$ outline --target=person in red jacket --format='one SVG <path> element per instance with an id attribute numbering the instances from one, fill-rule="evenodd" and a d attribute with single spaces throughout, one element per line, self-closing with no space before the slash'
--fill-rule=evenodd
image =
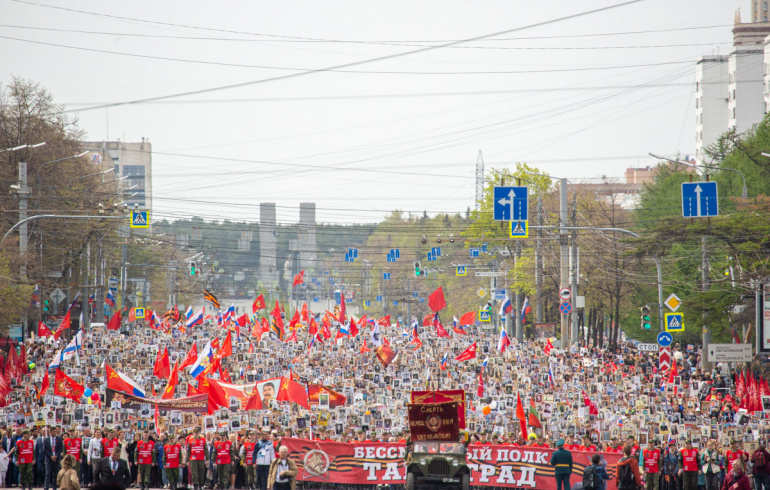
<path id="1" fill-rule="evenodd" d="M 751 490 L 751 485 L 748 477 L 745 473 L 744 464 L 741 459 L 736 459 L 732 465 L 732 469 L 726 476 L 721 490 Z"/>

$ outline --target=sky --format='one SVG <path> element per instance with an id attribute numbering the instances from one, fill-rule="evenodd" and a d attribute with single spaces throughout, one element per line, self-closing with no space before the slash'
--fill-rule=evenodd
<path id="1" fill-rule="evenodd" d="M 79 123 L 89 140 L 151 141 L 153 152 L 153 220 L 191 217 L 259 221 L 259 202 L 276 202 L 279 222 L 297 222 L 300 202 L 317 203 L 317 221 L 335 223 L 377 222 L 394 209 L 420 214 L 455 213 L 474 206 L 476 162 L 480 151 L 486 167 L 505 168 L 523 161 L 555 176 L 590 182 L 604 177 L 621 179 L 626 168 L 656 164 L 649 152 L 670 156 L 694 154 L 695 63 L 699 56 L 730 52 L 735 11 L 742 7 L 744 23 L 749 21 L 749 0 L 638 0 L 467 1 L 437 0 L 370 2 L 336 0 L 233 2 L 177 1 L 0 0 L 0 83 L 15 76 L 39 82 Z"/>

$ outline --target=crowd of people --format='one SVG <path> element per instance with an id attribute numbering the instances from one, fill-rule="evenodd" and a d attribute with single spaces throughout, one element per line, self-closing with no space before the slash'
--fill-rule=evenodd
<path id="1" fill-rule="evenodd" d="M 71 455 L 74 470 L 83 485 L 90 485 L 110 468 L 99 466 L 114 454 L 127 465 L 123 483 L 144 488 L 174 487 L 268 488 L 270 464 L 279 459 L 282 437 L 349 442 L 363 441 L 408 442 L 406 412 L 411 390 L 465 390 L 466 430 L 471 445 L 513 444 L 555 449 L 560 441 L 565 451 L 625 452 L 636 461 L 648 489 L 714 489 L 735 475 L 737 459 L 744 473 L 764 482 L 768 471 L 754 460 L 770 433 L 770 393 L 761 393 L 762 410 L 743 410 L 739 382 L 752 376 L 760 387 L 765 368 L 759 360 L 739 366 L 720 363 L 704 371 L 698 346 L 673 345 L 671 370 L 658 370 L 658 352 L 640 352 L 632 340 L 615 347 L 575 346 L 560 351 L 545 338 L 501 345 L 499 331 L 477 325 L 445 327 L 446 336 L 431 323 L 410 325 L 366 323 L 355 334 L 340 334 L 333 324 L 329 338 L 319 333 L 311 338 L 302 322 L 281 341 L 267 332 L 257 340 L 248 330 L 231 328 L 232 354 L 221 359 L 221 367 L 209 377 L 243 388 L 244 397 L 230 396 L 230 406 L 205 414 L 172 411 L 155 414 L 150 403 L 138 411 L 122 409 L 119 402 L 107 403 L 105 365 L 127 376 L 150 395 L 164 391 L 168 381 L 152 375 L 159 350 L 168 349 L 171 365 L 186 358 L 194 344 L 200 353 L 214 338 L 223 339 L 228 330 L 209 320 L 188 330 L 151 328 L 141 320 L 130 326 L 128 335 L 98 325 L 84 331 L 77 353 L 57 366 L 61 371 L 87 388 L 89 395 L 76 402 L 40 390 L 47 370 L 71 338 L 26 340 L 23 349 L 29 372 L 10 380 L 12 389 L 0 414 L 5 433 L 0 442 L 0 473 L 6 486 L 53 488 L 64 455 Z M 263 410 L 245 410 L 247 399 L 257 383 L 282 377 L 321 386 L 339 397 L 323 398 L 308 409 L 276 399 L 270 383 L 261 388 Z M 196 383 L 187 370 L 182 370 L 172 396 L 184 397 Z M 386 342 L 397 355 L 389 364 L 375 357 L 374 343 Z M 519 406 L 528 407 L 527 430 L 523 433 L 516 413 Z M 17 443 L 30 437 L 34 463 Z M 459 362 L 454 359 L 474 344 L 473 357 Z"/>

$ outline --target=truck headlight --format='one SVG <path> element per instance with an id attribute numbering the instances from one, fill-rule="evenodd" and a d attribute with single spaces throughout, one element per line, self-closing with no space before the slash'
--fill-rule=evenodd
<path id="1" fill-rule="evenodd" d="M 426 465 L 427 461 L 426 458 L 421 458 L 420 460 L 420 464 L 422 465 Z"/>
<path id="2" fill-rule="evenodd" d="M 459 461 L 457 459 L 453 459 L 452 462 L 452 466 L 456 467 L 459 466 Z"/>

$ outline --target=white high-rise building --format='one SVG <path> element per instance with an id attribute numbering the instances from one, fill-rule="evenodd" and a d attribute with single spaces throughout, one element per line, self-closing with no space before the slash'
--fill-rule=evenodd
<path id="1" fill-rule="evenodd" d="M 709 163 L 705 154 L 705 149 L 715 142 L 725 131 L 732 130 L 742 134 L 764 119 L 767 109 L 769 100 L 764 88 L 768 77 L 765 60 L 770 58 L 767 53 L 770 31 L 770 24 L 765 16 L 765 3 L 753 2 L 752 7 L 752 23 L 742 23 L 739 9 L 735 14 L 733 33 L 733 51 L 727 56 L 714 55 L 700 57 L 696 66 L 696 160 L 700 163 Z"/>
<path id="2" fill-rule="evenodd" d="M 728 60 L 728 129 L 733 129 L 740 133 L 750 130 L 752 126 L 762 121 L 765 113 L 763 88 L 764 82 L 764 45 L 736 45 Z"/>
<path id="3" fill-rule="evenodd" d="M 696 161 L 703 163 L 705 156 L 705 148 L 715 142 L 720 135 L 728 130 L 728 102 L 727 98 L 728 84 L 728 56 L 715 56 L 704 56 L 699 59 L 696 66 L 696 99 L 695 103 L 696 113 Z"/>

